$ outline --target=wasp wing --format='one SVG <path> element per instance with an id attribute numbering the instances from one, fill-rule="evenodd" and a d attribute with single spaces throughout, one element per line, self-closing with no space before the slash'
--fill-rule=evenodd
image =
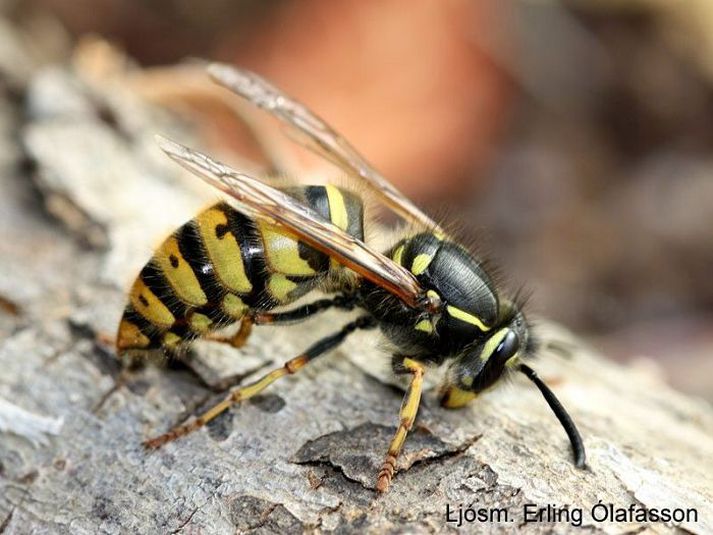
<path id="1" fill-rule="evenodd" d="M 419 308 L 424 302 L 425 290 L 420 286 L 412 273 L 385 256 L 368 248 L 365 244 L 324 219 L 308 207 L 286 194 L 248 175 L 239 172 L 201 153 L 157 135 L 157 140 L 162 150 L 175 161 L 210 184 L 232 197 L 239 203 L 240 209 L 248 215 L 288 229 L 306 243 L 388 291 L 410 306 Z"/>
<path id="2" fill-rule="evenodd" d="M 252 72 L 235 68 L 225 64 L 213 63 L 208 68 L 208 72 L 216 82 L 268 112 L 293 128 L 300 134 L 299 142 L 352 175 L 356 175 L 370 185 L 388 207 L 406 220 L 421 224 L 435 232 L 443 232 L 440 226 L 418 208 L 385 178 L 370 166 L 366 160 L 338 133 L 306 107 L 288 96 L 261 77 Z"/>

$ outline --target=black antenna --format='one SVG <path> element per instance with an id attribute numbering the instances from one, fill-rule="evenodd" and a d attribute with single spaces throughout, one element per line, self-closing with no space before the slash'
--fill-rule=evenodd
<path id="1" fill-rule="evenodd" d="M 525 364 L 520 364 L 519 370 L 527 376 L 539 389 L 550 407 L 563 427 L 567 434 L 571 444 L 575 461 L 575 465 L 579 468 L 586 468 L 586 457 L 584 445 L 580 434 L 574 422 L 566 410 L 546 384 L 542 381 L 534 370 Z"/>

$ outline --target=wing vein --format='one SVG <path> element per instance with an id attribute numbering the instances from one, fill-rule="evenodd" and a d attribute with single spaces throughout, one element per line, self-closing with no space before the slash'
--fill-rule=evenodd
<path id="1" fill-rule="evenodd" d="M 291 98 L 262 78 L 254 73 L 224 64 L 215 63 L 208 66 L 208 72 L 217 83 L 269 112 L 296 131 L 299 143 L 312 150 L 351 175 L 355 175 L 368 184 L 390 209 L 407 220 L 418 223 L 435 232 L 443 232 L 440 226 L 416 206 L 367 162 L 347 140 L 307 108 Z"/>
<path id="2" fill-rule="evenodd" d="M 313 247 L 328 255 L 341 264 L 388 291 L 410 306 L 419 308 L 423 305 L 425 292 L 412 273 L 384 255 L 367 247 L 364 243 L 324 219 L 308 207 L 281 191 L 273 188 L 253 177 L 235 170 L 198 151 L 191 149 L 161 136 L 157 136 L 158 145 L 170 158 L 237 201 L 239 209 L 249 216 L 261 219 L 285 228 Z"/>

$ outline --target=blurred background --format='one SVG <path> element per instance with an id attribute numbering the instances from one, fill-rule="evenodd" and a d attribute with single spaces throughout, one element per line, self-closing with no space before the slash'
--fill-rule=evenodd
<path id="1" fill-rule="evenodd" d="M 171 74 L 162 68 L 192 57 L 218 59 L 254 69 L 302 101 L 342 132 L 374 165 L 431 214 L 445 214 L 507 273 L 506 286 L 532 291 L 531 311 L 566 324 L 621 361 L 646 357 L 658 360 L 674 386 L 713 400 L 713 46 L 713 3 L 708 0 L 575 0 L 383 1 L 273 0 L 0 0 L 5 32 L 22 30 L 33 48 L 44 50 L 43 61 L 67 61 L 78 41 L 90 33 L 112 42 L 148 73 Z M 192 107 L 219 131 L 205 135 L 240 152 L 239 130 L 222 124 L 223 109 L 205 104 Z"/>

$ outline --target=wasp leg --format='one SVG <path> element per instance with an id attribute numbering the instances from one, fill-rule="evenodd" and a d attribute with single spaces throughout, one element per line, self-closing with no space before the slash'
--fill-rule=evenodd
<path id="1" fill-rule="evenodd" d="M 407 372 L 412 374 L 411 382 L 404 396 L 400 410 L 400 424 L 393 438 L 378 477 L 376 488 L 378 492 L 384 493 L 388 488 L 395 472 L 396 461 L 400 453 L 407 435 L 414 423 L 421 397 L 423 380 L 425 369 L 423 365 L 406 357 L 401 365 Z"/>
<path id="2" fill-rule="evenodd" d="M 255 323 L 251 317 L 247 316 L 242 318 L 240 326 L 237 332 L 233 336 L 219 337 L 209 337 L 208 340 L 221 343 L 225 343 L 235 348 L 239 348 L 244 345 L 252 332 L 252 328 Z"/>
<path id="3" fill-rule="evenodd" d="M 340 296 L 330 299 L 323 299 L 286 311 L 273 313 L 269 312 L 255 312 L 242 318 L 239 330 L 233 336 L 227 337 L 212 337 L 208 340 L 222 343 L 226 343 L 235 348 L 239 348 L 244 345 L 252 331 L 253 325 L 279 324 L 287 324 L 301 321 L 313 315 L 330 308 L 336 308 L 344 310 L 350 310 L 354 308 L 356 301 L 353 296 Z"/>
<path id="4" fill-rule="evenodd" d="M 271 313 L 270 312 L 260 313 L 256 313 L 252 316 L 254 323 L 259 325 L 268 324 L 284 324 L 301 321 L 313 315 L 328 309 L 333 308 L 344 310 L 352 310 L 356 304 L 356 299 L 352 296 L 345 296 L 341 295 L 331 299 L 322 299 L 287 311 Z"/>
<path id="5" fill-rule="evenodd" d="M 146 448 L 155 449 L 203 426 L 228 409 L 234 404 L 255 396 L 276 380 L 284 376 L 294 374 L 312 360 L 341 344 L 347 336 L 356 330 L 374 327 L 375 323 L 374 319 L 368 316 L 363 316 L 347 324 L 339 331 L 318 341 L 300 355 L 288 361 L 281 367 L 273 370 L 255 382 L 243 387 L 232 389 L 224 400 L 215 405 L 201 415 L 186 422 L 157 437 L 147 440 L 143 443 Z"/>

